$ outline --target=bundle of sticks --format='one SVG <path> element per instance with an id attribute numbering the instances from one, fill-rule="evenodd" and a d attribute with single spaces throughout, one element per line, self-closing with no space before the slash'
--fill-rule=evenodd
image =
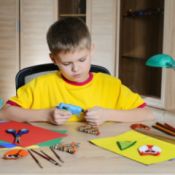
<path id="1" fill-rule="evenodd" d="M 175 127 L 167 123 L 161 124 L 163 123 L 156 122 L 155 125 L 151 126 L 154 128 L 169 135 L 174 136 L 175 136 Z"/>
<path id="2" fill-rule="evenodd" d="M 170 125 L 166 123 L 162 124 L 158 122 L 157 122 L 153 125 L 153 129 L 150 127 L 144 124 L 138 123 L 140 124 L 136 123 L 138 124 L 132 124 L 131 127 L 133 129 L 136 131 L 145 135 L 147 135 L 151 137 L 156 138 L 160 140 L 162 140 L 170 143 L 175 144 L 175 139 L 174 134 L 172 134 L 173 131 L 175 131 L 173 126 L 170 126 Z M 156 130 L 161 131 L 161 133 L 156 132 L 154 129 L 155 129 L 158 129 Z M 171 135 L 170 134 L 171 131 Z M 170 129 L 171 127 L 171 130 Z"/>

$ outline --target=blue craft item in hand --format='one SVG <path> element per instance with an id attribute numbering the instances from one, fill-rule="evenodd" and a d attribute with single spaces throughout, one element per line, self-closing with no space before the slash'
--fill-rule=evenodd
<path id="1" fill-rule="evenodd" d="M 56 108 L 66 110 L 72 113 L 72 114 L 79 115 L 80 115 L 80 113 L 84 111 L 81 107 L 70 104 L 61 103 L 57 106 L 56 107 Z"/>

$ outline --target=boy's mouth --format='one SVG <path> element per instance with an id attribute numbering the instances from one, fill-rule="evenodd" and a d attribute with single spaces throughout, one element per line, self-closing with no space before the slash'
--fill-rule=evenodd
<path id="1" fill-rule="evenodd" d="M 73 81 L 82 82 L 87 80 L 88 78 L 87 76 L 87 78 L 82 74 L 76 74 L 72 75 L 72 77 Z"/>
<path id="2" fill-rule="evenodd" d="M 81 74 L 74 74 L 73 76 L 74 78 L 78 78 L 81 77 Z"/>

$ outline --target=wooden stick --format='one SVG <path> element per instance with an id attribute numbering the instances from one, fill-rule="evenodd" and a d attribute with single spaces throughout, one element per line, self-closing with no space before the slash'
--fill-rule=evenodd
<path id="1" fill-rule="evenodd" d="M 50 159 L 54 162 L 58 163 L 59 166 L 62 166 L 57 162 L 50 156 L 43 151 L 41 150 L 40 152 L 44 155 Z"/>
<path id="2" fill-rule="evenodd" d="M 55 165 L 59 165 L 58 164 L 56 161 L 54 161 L 46 156 L 32 149 L 31 150 L 31 151 L 43 158 L 51 163 Z"/>
<path id="3" fill-rule="evenodd" d="M 168 124 L 166 123 L 162 124 L 158 122 L 156 122 L 156 125 L 158 125 L 171 131 L 175 133 L 175 128 L 174 128 Z"/>
<path id="4" fill-rule="evenodd" d="M 64 162 L 61 158 L 51 146 L 50 149 L 54 154 L 60 162 L 64 163 Z"/>
<path id="5" fill-rule="evenodd" d="M 158 134 L 151 130 L 147 130 L 140 128 L 136 128 L 135 131 L 136 131 L 149 136 L 160 140 L 165 141 L 169 143 L 175 144 L 175 139 L 171 138 L 171 136 L 164 136 L 160 134 Z"/>
<path id="6" fill-rule="evenodd" d="M 158 125 L 171 131 L 175 133 L 175 129 L 173 127 L 166 123 L 162 124 L 158 122 L 156 122 L 156 125 Z"/>
<path id="7" fill-rule="evenodd" d="M 29 149 L 28 151 L 29 153 L 33 159 L 37 164 L 40 168 L 43 168 L 39 161 L 38 160 L 32 153 Z"/>
<path id="8" fill-rule="evenodd" d="M 175 132 L 172 131 L 168 129 L 163 126 L 162 127 L 162 123 L 161 125 L 159 124 L 155 124 L 157 125 L 153 125 L 152 127 L 167 134 L 170 135 L 175 136 Z"/>
<path id="9" fill-rule="evenodd" d="M 164 127 L 165 126 L 170 129 L 170 130 L 175 132 L 175 128 L 169 124 L 168 123 L 164 123 Z"/>

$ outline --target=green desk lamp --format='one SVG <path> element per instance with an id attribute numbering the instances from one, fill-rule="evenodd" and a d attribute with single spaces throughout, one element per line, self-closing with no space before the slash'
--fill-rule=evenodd
<path id="1" fill-rule="evenodd" d="M 175 60 L 170 56 L 166 54 L 157 54 L 152 56 L 146 61 L 146 65 L 148 66 L 155 67 L 167 68 L 171 68 L 175 69 Z"/>

